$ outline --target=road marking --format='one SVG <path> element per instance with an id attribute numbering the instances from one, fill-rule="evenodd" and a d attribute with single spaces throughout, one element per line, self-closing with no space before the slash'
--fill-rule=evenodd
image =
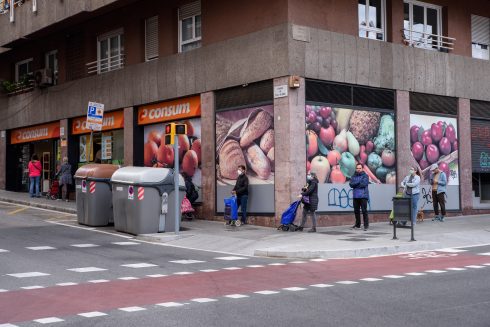
<path id="1" fill-rule="evenodd" d="M 58 286 L 69 286 L 78 285 L 78 283 L 70 282 L 64 282 L 66 283 L 61 283 L 55 284 Z"/>
<path id="2" fill-rule="evenodd" d="M 249 265 L 246 267 L 251 268 L 257 268 L 266 267 L 263 265 Z"/>
<path id="3" fill-rule="evenodd" d="M 26 247 L 26 249 L 37 251 L 40 250 L 52 250 L 56 249 L 56 248 L 49 246 L 38 246 L 36 247 Z"/>
<path id="4" fill-rule="evenodd" d="M 88 318 L 98 317 L 102 316 L 106 316 L 107 314 L 102 312 L 94 311 L 93 312 L 89 312 L 77 314 L 80 316 Z"/>
<path id="5" fill-rule="evenodd" d="M 206 261 L 192 260 L 176 260 L 172 261 L 168 261 L 172 263 L 183 264 L 190 264 L 199 263 L 203 263 Z"/>
<path id="6" fill-rule="evenodd" d="M 183 272 L 175 272 L 174 275 L 188 275 L 193 274 L 193 272 L 189 272 L 185 271 Z"/>
<path id="7" fill-rule="evenodd" d="M 410 273 L 406 273 L 406 275 L 413 276 L 420 276 L 427 275 L 426 273 L 414 272 Z"/>
<path id="8" fill-rule="evenodd" d="M 174 302 L 164 302 L 166 303 L 162 303 L 156 304 L 157 306 L 170 307 L 177 307 L 182 306 L 185 304 Z"/>
<path id="9" fill-rule="evenodd" d="M 95 267 L 83 267 L 79 268 L 74 268 L 66 269 L 69 271 L 78 272 L 80 273 L 91 272 L 106 271 L 107 269 Z"/>
<path id="10" fill-rule="evenodd" d="M 6 324 L 0 324 L 0 327 L 19 327 L 17 325 L 13 325 L 13 324 L 8 323 Z"/>
<path id="11" fill-rule="evenodd" d="M 213 259 L 228 261 L 241 260 L 245 260 L 250 259 L 245 257 L 231 256 L 227 256 L 225 257 L 217 257 Z"/>
<path id="12" fill-rule="evenodd" d="M 427 270 L 426 272 L 430 273 L 434 273 L 438 274 L 440 273 L 444 273 L 447 271 L 441 270 Z"/>
<path id="13" fill-rule="evenodd" d="M 332 287 L 335 285 L 327 284 L 314 284 L 309 286 L 312 286 L 310 287 L 323 288 Z"/>
<path id="14" fill-rule="evenodd" d="M 468 269 L 465 268 L 447 268 L 447 270 L 456 271 L 463 271 Z"/>
<path id="15" fill-rule="evenodd" d="M 490 266 L 490 263 L 486 263 L 482 265 L 489 266 Z"/>
<path id="16" fill-rule="evenodd" d="M 283 290 L 291 291 L 293 292 L 307 290 L 306 288 L 296 287 L 292 287 L 288 288 L 283 288 Z"/>
<path id="17" fill-rule="evenodd" d="M 7 214 L 9 215 L 13 215 L 26 210 L 30 208 L 28 207 L 23 207 L 25 208 L 20 208 L 13 211 L 8 212 Z"/>
<path id="18" fill-rule="evenodd" d="M 230 294 L 232 295 L 227 295 L 224 297 L 235 299 L 246 298 L 250 297 L 248 295 L 236 294 Z"/>
<path id="19" fill-rule="evenodd" d="M 43 286 L 35 285 L 37 286 L 32 286 L 20 287 L 23 289 L 28 290 L 39 289 L 46 288 Z"/>
<path id="20" fill-rule="evenodd" d="M 156 278 L 162 277 L 166 277 L 168 275 L 162 274 L 154 274 L 150 275 L 146 275 L 147 277 Z"/>
<path id="21" fill-rule="evenodd" d="M 5 289 L 0 289 L 0 293 L 7 292 L 9 291 Z M 1 325 L 0 324 L 0 326 L 1 326 Z"/>
<path id="22" fill-rule="evenodd" d="M 370 282 L 379 281 L 383 280 L 379 278 L 362 278 L 364 279 L 360 279 L 360 280 Z"/>
<path id="23" fill-rule="evenodd" d="M 307 262 L 305 261 L 292 261 L 288 263 L 292 264 L 302 264 Z"/>
<path id="24" fill-rule="evenodd" d="M 490 256 L 490 252 L 486 252 L 488 253 L 478 253 L 478 255 Z"/>
<path id="25" fill-rule="evenodd" d="M 136 280 L 140 278 L 135 277 L 120 277 L 117 279 L 122 280 Z"/>
<path id="26" fill-rule="evenodd" d="M 2 253 L 11 252 L 9 250 L 1 249 L 0 248 L 0 253 Z"/>
<path id="27" fill-rule="evenodd" d="M 191 301 L 199 303 L 202 303 L 215 302 L 219 300 L 208 298 L 194 298 L 196 299 L 192 299 Z"/>
<path id="28" fill-rule="evenodd" d="M 216 272 L 219 270 L 211 269 L 206 269 L 202 270 L 199 271 L 207 273 L 212 272 Z"/>
<path id="29" fill-rule="evenodd" d="M 274 266 L 283 266 L 287 264 L 284 263 L 272 263 L 267 265 Z"/>
<path id="30" fill-rule="evenodd" d="M 146 308 L 135 306 L 131 307 L 128 307 L 120 308 L 117 310 L 128 312 L 134 312 L 147 310 Z"/>
<path id="31" fill-rule="evenodd" d="M 475 268 L 473 269 L 485 268 L 485 266 L 475 265 L 469 265 L 464 267 L 469 268 Z"/>
<path id="32" fill-rule="evenodd" d="M 125 264 L 120 266 L 131 268 L 144 268 L 153 267 L 157 267 L 157 265 L 148 263 L 137 263 L 133 264 Z"/>
<path id="33" fill-rule="evenodd" d="M 280 292 L 276 291 L 264 290 L 265 291 L 259 291 L 253 293 L 264 295 L 268 295 L 277 294 Z"/>
<path id="34" fill-rule="evenodd" d="M 439 249 L 435 251 L 441 252 L 452 253 L 467 252 L 468 250 L 452 248 L 446 248 L 442 249 Z"/>
<path id="35" fill-rule="evenodd" d="M 46 324 L 59 322 L 63 322 L 65 320 L 55 317 L 47 317 L 49 318 L 45 318 L 33 320 L 34 321 L 42 324 Z"/>
<path id="36" fill-rule="evenodd" d="M 88 283 L 93 283 L 95 284 L 100 283 L 104 283 L 109 282 L 109 280 L 101 279 L 97 280 L 89 280 Z"/>
<path id="37" fill-rule="evenodd" d="M 327 261 L 327 259 L 323 259 L 320 258 L 316 259 L 310 259 L 310 261 L 315 262 L 323 262 Z"/>
<path id="38" fill-rule="evenodd" d="M 27 272 L 25 273 L 20 273 L 8 274 L 6 275 L 18 278 L 25 278 L 34 277 L 49 276 L 50 274 L 39 272 Z"/>
<path id="39" fill-rule="evenodd" d="M 227 267 L 222 269 L 226 270 L 240 270 L 243 268 L 237 267 Z"/>
<path id="40" fill-rule="evenodd" d="M 93 244 L 73 244 L 69 246 L 80 248 L 98 247 L 99 247 L 99 245 Z"/>
<path id="41" fill-rule="evenodd" d="M 394 279 L 403 278 L 407 276 L 399 275 L 386 275 L 382 277 L 387 278 Z"/>
<path id="42" fill-rule="evenodd" d="M 139 245 L 142 243 L 136 242 L 112 242 L 112 244 L 125 246 L 126 245 Z"/>
<path id="43" fill-rule="evenodd" d="M 340 281 L 335 283 L 339 284 L 348 285 L 354 284 L 356 284 L 359 282 L 355 281 Z"/>

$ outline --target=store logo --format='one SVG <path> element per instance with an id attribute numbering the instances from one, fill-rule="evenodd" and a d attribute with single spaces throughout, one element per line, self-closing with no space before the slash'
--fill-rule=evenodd
<path id="1" fill-rule="evenodd" d="M 140 119 L 148 118 L 151 120 L 179 115 L 185 114 L 189 114 L 191 112 L 190 107 L 190 103 L 189 102 L 181 104 L 173 105 L 164 107 L 151 109 L 143 109 Z"/>
<path id="2" fill-rule="evenodd" d="M 48 136 L 48 128 L 42 128 L 38 129 L 23 131 L 19 131 L 16 136 L 17 140 L 25 140 L 39 138 Z"/>

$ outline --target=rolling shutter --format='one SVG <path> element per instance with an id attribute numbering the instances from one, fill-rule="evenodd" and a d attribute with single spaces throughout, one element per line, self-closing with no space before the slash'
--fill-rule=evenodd
<path id="1" fill-rule="evenodd" d="M 181 20 L 194 16 L 199 15 L 201 12 L 201 1 L 197 1 L 181 6 L 179 9 L 179 20 Z"/>
<path id="2" fill-rule="evenodd" d="M 159 53 L 158 44 L 158 15 L 150 18 L 146 19 L 145 24 L 145 60 L 147 61 L 158 58 L 158 51 Z"/>
<path id="3" fill-rule="evenodd" d="M 480 44 L 490 45 L 490 18 L 475 15 L 471 15 L 472 42 Z"/>

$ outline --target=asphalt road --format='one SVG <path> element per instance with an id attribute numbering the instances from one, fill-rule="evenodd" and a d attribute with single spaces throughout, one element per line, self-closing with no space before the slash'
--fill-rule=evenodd
<path id="1" fill-rule="evenodd" d="M 69 215 L 0 203 L 0 327 L 49 325 L 64 326 L 328 326 L 490 326 L 490 246 L 415 253 L 366 259 L 297 261 L 239 256 L 232 254 L 233 249 L 219 253 L 191 250 L 141 242 L 127 235 L 81 227 L 76 228 L 65 223 L 74 218 Z"/>

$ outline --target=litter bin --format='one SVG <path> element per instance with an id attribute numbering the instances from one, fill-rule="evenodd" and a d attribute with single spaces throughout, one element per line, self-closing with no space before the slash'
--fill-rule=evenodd
<path id="1" fill-rule="evenodd" d="M 79 168 L 74 175 L 76 191 L 76 199 L 78 223 L 90 226 L 105 226 L 113 222 L 112 193 L 111 188 L 110 179 L 113 174 L 120 166 L 109 164 L 88 164 Z"/>
<path id="2" fill-rule="evenodd" d="M 114 226 L 117 231 L 126 232 L 135 235 L 162 232 L 171 232 L 175 231 L 175 213 L 177 209 L 180 220 L 180 200 L 178 208 L 175 208 L 174 173 L 172 169 L 162 168 L 138 167 L 124 167 L 115 172 L 111 179 L 113 191 Z M 185 192 L 185 183 L 183 178 L 179 174 L 179 199 L 183 199 Z"/>
<path id="3" fill-rule="evenodd" d="M 414 236 L 414 226 L 411 220 L 411 214 L 412 210 L 411 199 L 410 197 L 393 197 L 392 202 L 393 200 L 393 239 L 398 239 L 396 235 L 396 228 L 411 228 L 411 241 L 415 241 Z M 398 223 L 402 221 L 409 221 L 411 225 L 407 226 L 399 226 Z"/>

